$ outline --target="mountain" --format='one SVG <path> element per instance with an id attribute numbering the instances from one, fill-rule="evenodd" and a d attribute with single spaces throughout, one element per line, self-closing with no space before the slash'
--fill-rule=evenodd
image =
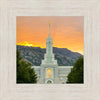
<path id="1" fill-rule="evenodd" d="M 46 49 L 43 49 L 39 47 L 33 47 L 23 46 L 17 45 L 17 50 L 19 50 L 21 55 L 24 59 L 25 60 L 29 62 L 34 66 L 35 65 L 36 66 L 40 66 L 42 58 L 43 60 L 44 58 L 44 54 L 46 53 Z M 73 65 L 74 62 L 81 56 L 82 56 L 82 55 L 76 52 L 73 52 L 69 50 L 66 48 L 61 48 L 53 47 L 53 51 L 55 55 L 55 59 L 57 59 L 58 65 L 61 66 L 66 66 Z"/>

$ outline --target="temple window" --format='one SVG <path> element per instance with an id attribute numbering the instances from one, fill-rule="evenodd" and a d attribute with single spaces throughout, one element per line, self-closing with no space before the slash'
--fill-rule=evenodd
<path id="1" fill-rule="evenodd" d="M 52 70 L 51 69 L 47 69 L 47 78 L 52 78 Z"/>

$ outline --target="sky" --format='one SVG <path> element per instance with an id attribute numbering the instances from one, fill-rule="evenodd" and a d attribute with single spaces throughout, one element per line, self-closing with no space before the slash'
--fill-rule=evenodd
<path id="1" fill-rule="evenodd" d="M 30 46 L 37 47 L 46 48 L 46 38 L 48 37 L 49 31 L 49 20 L 50 22 L 50 32 L 51 36 L 53 39 L 53 47 L 64 48 L 66 48 L 74 52 L 78 52 L 82 54 L 83 54 L 84 40 L 84 17 L 82 16 L 38 16 L 30 16 L 32 17 L 26 16 L 17 16 L 17 34 L 17 41 L 16 39 L 17 45 Z"/>

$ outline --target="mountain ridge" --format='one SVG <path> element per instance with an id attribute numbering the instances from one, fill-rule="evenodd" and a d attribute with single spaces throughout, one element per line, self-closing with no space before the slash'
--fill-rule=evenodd
<path id="1" fill-rule="evenodd" d="M 46 53 L 46 49 L 44 48 L 37 47 L 33 47 L 23 46 L 17 45 L 17 50 L 19 50 L 21 55 L 24 59 L 25 60 L 29 62 L 34 66 L 40 66 L 41 62 L 44 58 L 44 54 Z M 72 66 L 75 61 L 81 56 L 83 56 L 83 55 L 77 52 L 74 52 L 66 48 L 61 48 L 53 47 L 53 52 L 55 56 L 55 58 L 57 61 L 59 66 Z"/>

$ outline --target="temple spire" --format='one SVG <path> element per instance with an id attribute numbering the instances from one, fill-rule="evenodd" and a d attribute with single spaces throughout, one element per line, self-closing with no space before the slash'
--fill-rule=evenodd
<path id="1" fill-rule="evenodd" d="M 50 36 L 50 20 L 49 22 L 49 38 Z"/>

